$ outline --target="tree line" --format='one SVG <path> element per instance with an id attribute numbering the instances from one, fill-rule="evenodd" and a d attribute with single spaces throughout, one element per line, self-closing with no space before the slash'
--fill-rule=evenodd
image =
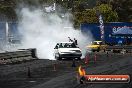
<path id="1" fill-rule="evenodd" d="M 83 22 L 84 24 L 84 22 L 89 23 L 97 23 L 98 21 L 98 16 L 100 13 L 103 17 L 104 22 L 119 22 L 117 21 L 122 22 L 132 22 L 132 0 L 88 0 L 86 0 L 90 2 L 87 4 L 93 3 L 93 1 L 95 1 L 95 3 L 89 6 L 87 7 L 89 8 L 85 8 L 84 5 L 80 5 L 83 3 L 83 0 L 78 0 L 78 2 L 80 2 L 79 6 L 77 7 L 75 12 L 74 13 L 74 17 L 75 25 L 78 25 Z"/>
<path id="2" fill-rule="evenodd" d="M 104 22 L 115 22 L 119 21 L 124 22 L 132 22 L 132 0 L 1 0 L 0 3 L 0 16 L 3 15 L 7 17 L 9 19 L 17 19 L 16 12 L 15 14 L 15 9 L 17 6 L 17 4 L 23 2 L 29 5 L 36 5 L 36 6 L 41 4 L 42 5 L 46 3 L 50 4 L 54 2 L 55 2 L 63 7 L 67 9 L 72 9 L 73 18 L 75 26 L 76 25 L 80 25 L 80 23 L 85 22 L 90 23 L 94 23 L 98 22 L 98 15 L 101 14 L 103 16 Z"/>

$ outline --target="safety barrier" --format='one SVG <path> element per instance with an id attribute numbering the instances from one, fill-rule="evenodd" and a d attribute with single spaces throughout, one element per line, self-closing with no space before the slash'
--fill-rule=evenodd
<path id="1" fill-rule="evenodd" d="M 106 51 L 112 51 L 114 53 L 122 53 L 120 52 L 128 53 L 132 53 L 132 45 L 126 45 L 122 46 L 116 45 L 118 46 L 108 46 L 106 47 Z"/>
<path id="2" fill-rule="evenodd" d="M 7 64 L 20 62 L 25 61 L 36 59 L 37 59 L 36 50 L 35 48 L 31 49 L 20 49 L 16 51 L 14 51 L 6 52 L 8 51 L 0 53 L 0 64 Z"/>

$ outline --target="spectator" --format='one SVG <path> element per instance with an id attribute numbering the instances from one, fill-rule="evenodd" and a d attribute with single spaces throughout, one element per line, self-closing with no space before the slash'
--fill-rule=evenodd
<path id="1" fill-rule="evenodd" d="M 64 46 L 64 48 L 67 48 L 68 47 L 67 42 Z"/>
<path id="2" fill-rule="evenodd" d="M 59 46 L 59 48 L 63 48 L 62 42 Z"/>
<path id="3" fill-rule="evenodd" d="M 68 39 L 69 37 L 69 42 L 73 42 L 73 41 L 69 36 Z"/>
<path id="4" fill-rule="evenodd" d="M 78 46 L 77 41 L 74 37 L 74 43 L 76 46 L 77 44 Z"/>
<path id="5" fill-rule="evenodd" d="M 76 47 L 75 43 L 72 43 L 71 46 L 71 48 L 76 48 Z"/>

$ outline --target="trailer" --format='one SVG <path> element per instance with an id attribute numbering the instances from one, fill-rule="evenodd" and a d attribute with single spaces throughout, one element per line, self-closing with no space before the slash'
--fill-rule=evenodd
<path id="1" fill-rule="evenodd" d="M 126 41 L 125 37 L 117 37 L 119 36 L 114 37 L 113 38 L 112 33 L 114 33 L 121 29 L 122 28 L 127 27 L 131 29 L 132 31 L 132 22 L 112 22 L 108 23 L 104 23 L 104 42 L 109 45 L 114 45 L 118 44 L 119 41 L 122 41 L 122 43 L 125 43 Z M 80 27 L 81 30 L 84 35 L 88 35 L 89 37 L 89 32 L 91 34 L 94 39 L 94 41 L 100 41 L 101 40 L 101 36 L 100 25 L 99 23 L 82 23 Z M 128 39 L 131 43 L 132 41 L 132 37 L 128 37 Z"/>

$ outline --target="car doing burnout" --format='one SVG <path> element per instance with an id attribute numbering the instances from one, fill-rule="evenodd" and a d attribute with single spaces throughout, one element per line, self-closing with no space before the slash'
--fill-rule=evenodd
<path id="1" fill-rule="evenodd" d="M 64 42 L 60 43 L 57 43 L 54 49 L 55 51 L 54 55 L 55 53 L 55 59 L 59 60 L 63 58 L 67 58 L 70 59 L 68 58 L 72 59 L 76 59 L 74 58 L 80 59 L 80 58 L 82 55 L 81 50 L 78 48 L 80 47 L 78 47 L 72 42 Z"/>

